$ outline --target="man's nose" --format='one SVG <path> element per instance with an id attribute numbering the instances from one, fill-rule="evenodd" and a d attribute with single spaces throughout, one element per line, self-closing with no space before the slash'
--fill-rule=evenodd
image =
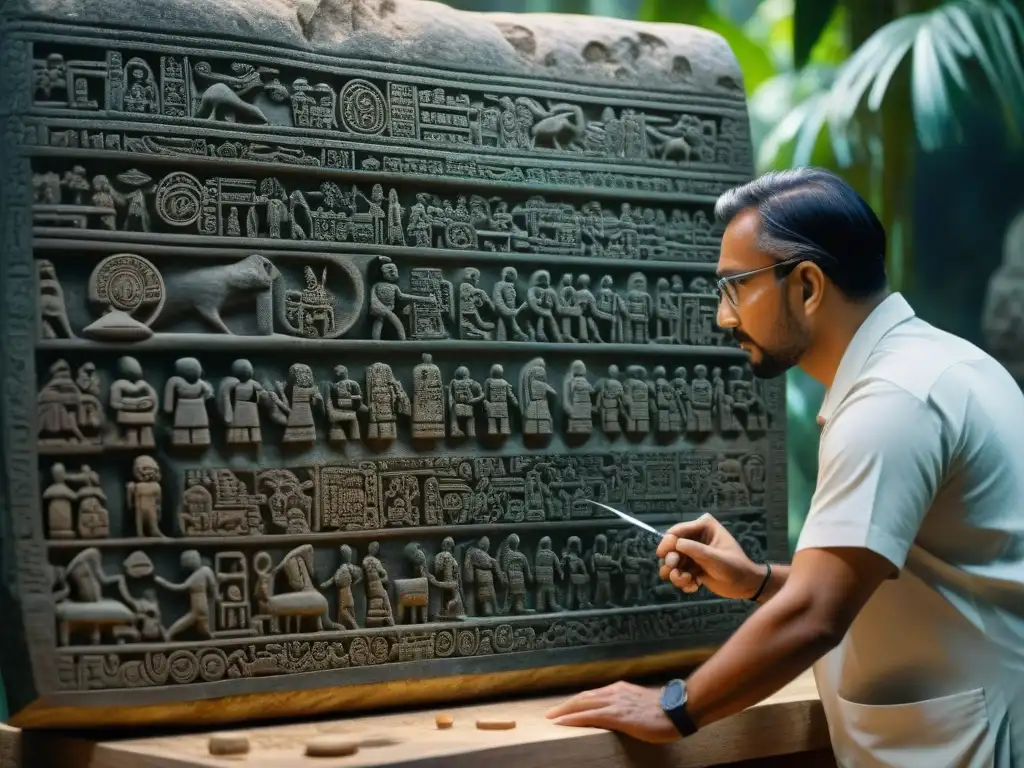
<path id="1" fill-rule="evenodd" d="M 716 321 L 719 327 L 726 329 L 738 327 L 739 323 L 738 315 L 727 298 L 722 296 L 719 301 L 717 311 Z"/>

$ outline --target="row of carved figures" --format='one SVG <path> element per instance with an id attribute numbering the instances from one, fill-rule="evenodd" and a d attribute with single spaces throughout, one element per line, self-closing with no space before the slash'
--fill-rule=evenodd
<path id="1" fill-rule="evenodd" d="M 695 162 L 745 166 L 749 161 L 749 132 L 741 116 L 708 117 L 690 113 L 663 113 L 635 108 L 597 107 L 571 100 L 545 104 L 531 95 L 492 95 L 477 89 L 449 89 L 390 78 L 382 80 L 348 77 L 342 85 L 331 72 L 294 72 L 291 86 L 282 81 L 282 70 L 270 64 L 199 60 L 185 56 L 148 57 L 95 49 L 96 61 L 68 60 L 57 50 L 33 61 L 36 106 L 72 108 L 80 113 L 101 110 L 139 115 L 160 115 L 256 125 L 273 124 L 316 130 L 338 131 L 355 138 L 384 136 L 450 147 L 493 147 L 511 152 L 544 151 L 581 153 L 592 157 L 633 161 Z M 284 119 L 276 105 L 290 104 L 290 115 Z"/>
<path id="2" fill-rule="evenodd" d="M 99 549 L 90 547 L 75 554 L 66 566 L 53 566 L 54 595 L 61 645 L 69 646 L 75 633 L 87 631 L 93 645 L 100 643 L 107 629 L 115 642 L 166 642 L 189 636 L 211 638 L 331 630 L 344 630 L 467 620 L 471 618 L 638 606 L 660 597 L 653 541 L 631 532 L 597 533 L 586 551 L 581 536 L 569 536 L 560 553 L 548 535 L 540 539 L 532 558 L 521 550 L 519 534 L 508 534 L 493 555 L 488 537 L 458 546 L 453 538 L 446 536 L 432 560 L 417 541 L 407 543 L 400 561 L 410 576 L 392 579 L 382 559 L 378 541 L 370 542 L 360 562 L 352 545 L 341 545 L 336 570 L 326 579 L 316 573 L 313 545 L 303 544 L 284 554 L 275 565 L 268 551 L 254 554 L 251 572 L 246 554 L 234 551 L 217 552 L 213 569 L 204 562 L 198 550 L 185 550 L 179 558 L 183 579 L 175 583 L 157 574 L 148 554 L 138 549 L 125 558 L 120 574 L 107 574 Z M 163 590 L 186 594 L 188 611 L 164 629 L 159 595 L 152 586 L 144 587 L 137 598 L 128 583 L 150 579 Z M 334 617 L 324 590 L 333 589 L 336 596 Z M 105 587 L 115 587 L 118 598 L 105 597 Z"/>
<path id="3" fill-rule="evenodd" d="M 289 368 L 287 380 L 265 385 L 256 380 L 251 362 L 242 358 L 232 364 L 231 375 L 222 379 L 216 390 L 204 377 L 199 360 L 185 357 L 175 362 L 175 373 L 164 385 L 163 398 L 143 377 L 142 367 L 134 357 L 120 358 L 119 377 L 111 384 L 107 401 L 115 414 L 114 425 L 108 425 L 95 364 L 83 363 L 73 379 L 70 364 L 60 359 L 50 367 L 50 378 L 38 394 L 38 444 L 41 452 L 53 454 L 98 452 L 106 448 L 148 449 L 155 446 L 155 427 L 160 406 L 171 418 L 171 446 L 204 448 L 212 443 L 208 402 L 215 399 L 229 447 L 257 446 L 263 442 L 263 413 L 283 429 L 282 442 L 287 445 L 306 445 L 317 441 L 316 409 L 326 413 L 329 443 L 339 445 L 364 438 L 372 443 L 396 440 L 399 415 L 409 419 L 414 441 L 477 436 L 477 420 L 485 419 L 487 436 L 509 436 L 515 416 L 525 436 L 548 436 L 554 433 L 555 419 L 552 401 L 561 402 L 565 434 L 585 439 L 597 427 L 606 435 L 705 435 L 717 430 L 723 434 L 767 430 L 769 414 L 760 381 L 746 379 L 742 366 L 731 366 L 724 377 L 721 369 L 696 365 L 690 378 L 685 368 L 677 367 L 671 380 L 665 367 L 628 366 L 623 377 L 615 364 L 594 384 L 582 360 L 572 361 L 559 393 L 549 382 L 545 360 L 535 358 L 522 367 L 518 389 L 505 379 L 502 365 L 491 365 L 490 376 L 481 383 L 472 378 L 467 366 L 458 366 L 447 385 L 429 353 L 412 370 L 412 397 L 387 363 L 373 363 L 366 369 L 366 393 L 342 365 L 334 368 L 335 382 L 318 385 L 310 366 L 298 362 Z"/>
<path id="4" fill-rule="evenodd" d="M 648 290 L 648 277 L 639 271 L 629 275 L 625 292 L 618 292 L 611 275 L 604 275 L 595 291 L 589 275 L 565 273 L 555 287 L 548 269 L 532 272 L 524 297 L 515 267 L 504 266 L 490 293 L 480 287 L 481 273 L 475 266 L 463 269 L 456 299 L 454 286 L 437 267 L 412 267 L 407 288 L 402 286 L 398 266 L 387 257 L 379 257 L 379 278 L 370 288 L 367 314 L 372 339 L 435 340 L 456 336 L 463 340 L 528 342 L 723 345 L 731 337 L 716 325 L 717 299 L 713 282 L 702 276 L 691 279 L 688 289 L 681 274 L 657 278 L 654 294 Z M 212 333 L 233 334 L 222 312 L 249 313 L 257 335 L 283 334 L 311 338 L 344 338 L 364 311 L 359 306 L 345 307 L 336 293 L 339 282 L 348 294 L 362 295 L 360 274 L 332 262 L 319 269 L 305 266 L 303 289 L 286 289 L 284 277 L 271 261 L 257 254 L 230 265 L 200 266 L 166 279 L 150 261 L 134 254 L 117 254 L 99 262 L 89 280 L 89 302 L 105 310 L 99 319 L 82 329 L 83 335 L 98 340 L 140 341 L 183 320 L 201 320 Z M 43 338 L 74 338 L 61 285 L 52 262 L 39 261 L 40 331 Z"/>

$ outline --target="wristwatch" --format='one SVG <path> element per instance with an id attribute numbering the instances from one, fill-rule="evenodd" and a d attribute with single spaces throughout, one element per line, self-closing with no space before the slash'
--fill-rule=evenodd
<path id="1" fill-rule="evenodd" d="M 687 689 L 685 681 L 676 679 L 669 682 L 662 690 L 660 701 L 663 711 L 673 724 L 682 737 L 690 736 L 699 729 L 686 710 L 687 700 Z"/>

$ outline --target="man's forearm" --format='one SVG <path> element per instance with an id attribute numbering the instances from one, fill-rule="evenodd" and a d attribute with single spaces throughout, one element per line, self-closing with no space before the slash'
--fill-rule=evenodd
<path id="1" fill-rule="evenodd" d="M 785 584 L 790 572 L 790 565 L 772 564 L 771 578 L 758 598 L 758 603 L 762 605 L 781 590 Z"/>
<path id="2" fill-rule="evenodd" d="M 698 725 L 703 726 L 741 711 L 776 692 L 803 672 L 834 645 L 834 636 L 822 622 L 811 615 L 808 601 L 782 590 L 773 600 L 756 611 L 712 657 L 687 679 L 688 712 Z M 788 575 L 789 567 L 783 567 L 782 582 Z"/>

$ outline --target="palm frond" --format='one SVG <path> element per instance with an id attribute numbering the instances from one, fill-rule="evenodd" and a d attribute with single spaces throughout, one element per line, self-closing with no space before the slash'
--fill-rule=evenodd
<path id="1" fill-rule="evenodd" d="M 842 66 L 823 99 L 816 94 L 797 110 L 798 127 L 791 120 L 767 138 L 765 151 L 777 151 L 786 136 L 797 142 L 792 161 L 794 165 L 808 165 L 819 134 L 827 124 L 833 152 L 839 165 L 848 166 L 854 161 L 851 134 L 859 108 L 864 104 L 871 113 L 880 110 L 898 70 L 910 58 L 911 104 L 918 141 L 926 151 L 935 150 L 962 135 L 954 100 L 958 93 L 973 93 L 969 65 L 974 64 L 997 103 L 1012 135 L 1019 138 L 1024 121 L 1024 16 L 1010 0 L 951 0 L 930 11 L 908 15 L 894 20 L 871 35 Z"/>

